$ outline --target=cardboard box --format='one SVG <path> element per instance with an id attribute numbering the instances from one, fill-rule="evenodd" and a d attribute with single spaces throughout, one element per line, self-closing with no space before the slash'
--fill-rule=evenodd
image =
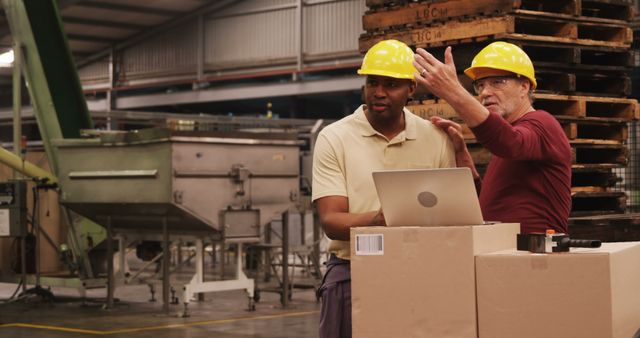
<path id="1" fill-rule="evenodd" d="M 370 227 L 352 228 L 351 233 L 352 315 L 352 330 L 354 338 L 395 337 L 427 337 L 477 338 L 474 254 L 515 248 L 519 224 L 498 224 L 491 225 L 444 227 Z"/>
<path id="2" fill-rule="evenodd" d="M 632 337 L 640 327 L 640 244 L 636 242 L 604 243 L 600 249 L 572 248 L 570 253 L 538 254 L 512 250 L 479 255 L 476 259 L 479 330 L 479 338 L 576 337 L 587 338 Z"/>

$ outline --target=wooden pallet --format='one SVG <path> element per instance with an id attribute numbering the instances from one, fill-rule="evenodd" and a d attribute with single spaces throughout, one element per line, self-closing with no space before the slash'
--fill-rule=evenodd
<path id="1" fill-rule="evenodd" d="M 583 22 L 556 18 L 550 16 L 518 14 L 484 18 L 467 21 L 452 21 L 428 27 L 409 29 L 381 34 L 365 34 L 360 37 L 359 48 L 363 54 L 376 43 L 385 39 L 396 39 L 415 47 L 430 47 L 491 39 L 509 39 L 577 44 L 590 46 L 629 47 L 633 39 L 632 29 L 627 25 Z"/>
<path id="2" fill-rule="evenodd" d="M 427 25 L 437 22 L 442 22 L 461 17 L 472 17 L 486 15 L 517 13 L 554 14 L 567 19 L 575 19 L 605 22 L 627 21 L 632 19 L 634 15 L 634 8 L 633 3 L 624 3 L 607 1 L 569 0 L 523 0 L 475 0 L 471 1 L 463 0 L 454 0 L 446 1 L 410 3 L 403 5 L 404 1 L 388 2 L 386 7 L 383 1 L 378 0 L 371 4 L 374 8 L 363 16 L 363 27 L 365 31 L 386 30 Z"/>
<path id="3" fill-rule="evenodd" d="M 403 7 L 380 7 L 382 10 L 371 12 L 364 15 L 362 20 L 363 24 L 363 29 L 367 31 L 378 30 L 401 29 L 408 27 L 427 25 L 434 22 L 443 22 L 455 18 L 483 15 L 490 15 L 498 13 L 509 13 L 518 8 L 519 0 L 476 0 L 472 1 L 464 0 L 449 0 L 451 1 L 435 2 L 411 3 Z"/>
<path id="4" fill-rule="evenodd" d="M 592 73 L 542 69 L 536 69 L 536 79 L 538 83 L 537 91 L 542 93 L 563 94 L 568 94 L 586 96 L 591 96 L 596 95 L 614 97 L 625 97 L 631 95 L 631 81 L 628 75 L 623 73 L 614 74 Z"/>
<path id="5" fill-rule="evenodd" d="M 636 12 L 633 1 L 622 0 L 624 1 L 608 0 L 581 0 L 580 15 L 589 17 L 615 19 L 628 21 L 634 19 Z"/>
<path id="6" fill-rule="evenodd" d="M 582 46 L 570 44 L 560 44 L 535 41 L 507 40 L 503 41 L 512 43 L 522 48 L 532 61 L 536 68 L 581 70 L 588 71 L 626 72 L 637 66 L 636 53 L 628 48 L 593 46 Z M 487 42 L 481 43 L 466 43 L 455 45 L 452 50 L 455 64 L 460 70 L 469 66 L 477 53 L 486 46 Z M 426 49 L 437 58 L 443 60 L 446 46 L 440 46 Z"/>
<path id="7" fill-rule="evenodd" d="M 624 192 L 578 192 L 576 193 L 572 193 L 572 207 L 571 216 L 573 217 L 583 215 L 591 215 L 611 213 L 620 213 L 625 211 L 626 207 L 626 196 Z"/>
<path id="8" fill-rule="evenodd" d="M 624 166 L 628 164 L 628 148 L 622 145 L 600 144 L 576 144 L 572 142 L 572 164 L 602 164 L 619 165 Z"/>
<path id="9" fill-rule="evenodd" d="M 583 118 L 587 117 L 616 119 L 628 121 L 634 119 L 638 119 L 639 114 L 637 101 L 633 99 L 609 98 L 604 97 L 559 95 L 553 94 L 535 93 L 535 98 L 534 107 L 544 110 L 556 116 L 579 117 Z M 424 118 L 428 118 L 432 116 L 438 116 L 451 119 L 458 116 L 451 106 L 443 100 L 434 99 L 412 102 L 406 107 L 415 114 Z"/>
<path id="10" fill-rule="evenodd" d="M 628 129 L 626 123 L 622 122 L 608 123 L 592 123 L 589 121 L 582 121 L 578 122 L 573 120 L 558 119 L 571 145 L 621 145 L 628 139 Z M 456 119 L 451 119 L 461 124 L 464 139 L 468 141 L 475 141 L 475 136 L 467 125 Z"/>
<path id="11" fill-rule="evenodd" d="M 600 215 L 585 217 L 573 217 L 569 219 L 569 232 L 572 238 L 581 239 L 598 239 L 605 242 L 636 241 L 640 241 L 640 214 L 636 213 L 628 213 L 626 214 L 620 214 Z"/>
<path id="12" fill-rule="evenodd" d="M 628 150 L 626 146 L 615 144 L 597 144 L 571 143 L 571 163 L 578 168 L 614 168 L 627 166 L 628 161 Z M 467 146 L 475 164 L 479 166 L 487 166 L 492 156 L 489 151 L 473 140 L 467 140 Z"/>
<path id="13" fill-rule="evenodd" d="M 579 118 L 563 116 L 555 116 L 560 123 L 569 139 L 575 142 L 587 143 L 591 143 L 596 140 L 599 141 L 609 141 L 608 144 L 621 144 L 627 141 L 628 137 L 628 127 L 626 121 L 618 119 L 592 118 Z"/>
<path id="14" fill-rule="evenodd" d="M 626 120 L 638 119 L 639 115 L 638 104 L 635 99 L 610 98 L 590 96 L 573 96 L 537 93 L 536 92 L 534 106 L 539 109 L 542 109 L 549 112 L 554 115 L 564 116 L 585 117 L 591 117 L 614 118 Z"/>
<path id="15" fill-rule="evenodd" d="M 577 118 L 569 116 L 555 116 L 562 127 L 571 144 L 576 145 L 623 145 L 629 138 L 627 121 L 620 119 L 592 118 Z M 428 110 L 426 111 L 417 111 L 416 114 L 425 118 L 432 116 L 437 116 L 449 119 L 461 125 L 463 137 L 468 141 L 475 141 L 475 136 L 465 123 L 457 116 L 447 116 L 441 115 L 436 112 Z M 425 116 L 432 113 L 434 115 Z M 444 110 L 438 110 L 439 113 Z M 410 110 L 412 106 L 408 106 Z"/>
<path id="16" fill-rule="evenodd" d="M 609 190 L 623 179 L 614 173 L 609 169 L 600 169 L 598 170 L 572 170 L 572 181 L 571 185 L 573 193 L 582 192 L 605 192 Z"/>

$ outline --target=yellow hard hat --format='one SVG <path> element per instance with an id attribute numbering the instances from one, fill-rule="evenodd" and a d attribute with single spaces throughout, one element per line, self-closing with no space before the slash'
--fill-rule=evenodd
<path id="1" fill-rule="evenodd" d="M 376 75 L 402 79 L 409 79 L 414 80 L 414 73 L 416 70 L 413 65 L 414 57 L 414 53 L 405 43 L 393 39 L 389 40 L 384 40 L 379 42 L 370 48 L 364 57 L 361 68 L 356 72 L 361 75 Z"/>
<path id="2" fill-rule="evenodd" d="M 528 56 L 522 49 L 515 45 L 510 43 L 498 41 L 490 44 L 484 48 L 476 55 L 472 61 L 471 66 L 463 72 L 473 80 L 476 80 L 480 76 L 483 68 L 502 70 L 508 71 L 528 78 L 532 84 L 532 89 L 536 89 L 537 85 L 533 64 Z"/>

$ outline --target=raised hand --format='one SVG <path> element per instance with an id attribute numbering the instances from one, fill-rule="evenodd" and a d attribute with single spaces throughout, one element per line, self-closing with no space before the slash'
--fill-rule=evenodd
<path id="1" fill-rule="evenodd" d="M 479 176 L 465 142 L 460 124 L 437 116 L 430 117 L 430 120 L 433 124 L 437 126 L 447 133 L 453 144 L 455 152 L 456 166 L 459 167 L 466 167 L 470 168 L 474 179 L 479 178 Z"/>

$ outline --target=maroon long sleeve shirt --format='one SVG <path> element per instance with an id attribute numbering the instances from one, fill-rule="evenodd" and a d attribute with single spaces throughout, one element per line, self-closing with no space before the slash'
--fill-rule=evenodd
<path id="1" fill-rule="evenodd" d="M 545 111 L 537 110 L 526 114 L 511 125 L 499 115 L 491 113 L 487 120 L 472 129 L 478 141 L 490 151 L 493 155 L 481 184 L 479 199 L 484 218 L 488 221 L 515 222 L 521 223 L 521 233 L 544 232 L 548 229 L 553 229 L 557 232 L 567 233 L 567 223 L 571 205 L 571 150 L 568 140 L 562 128 L 555 118 Z"/>

